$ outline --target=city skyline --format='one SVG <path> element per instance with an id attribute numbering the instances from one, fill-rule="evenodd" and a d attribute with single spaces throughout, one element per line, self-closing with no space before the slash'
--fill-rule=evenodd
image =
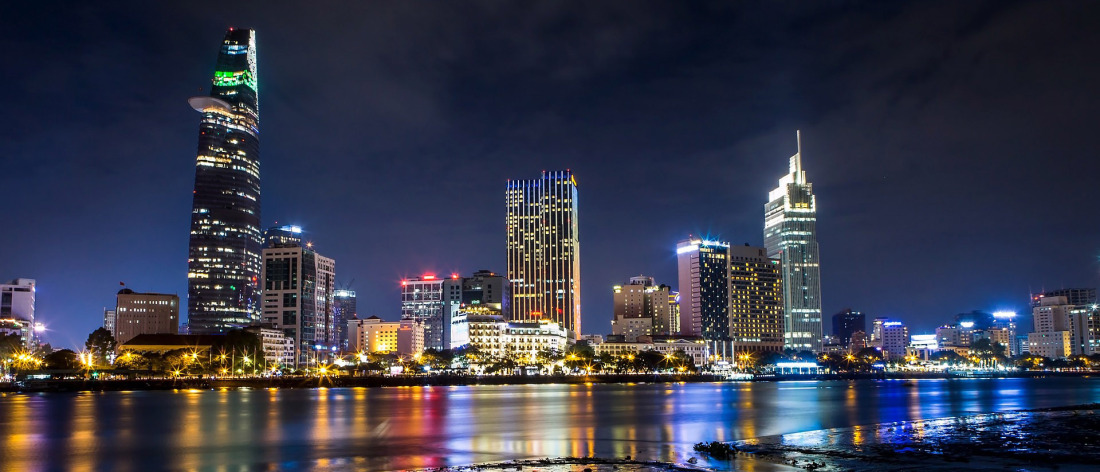
<path id="1" fill-rule="evenodd" d="M 48 44 L 27 48 L 22 39 L 4 37 L 8 51 L 40 51 L 44 60 L 17 53 L 16 63 L 66 62 L 70 46 L 92 62 L 113 62 L 121 71 L 85 67 L 38 83 L 47 73 L 15 79 L 14 115 L 1 151 L 16 169 L 0 182 L 5 201 L 21 202 L 9 214 L 28 230 L 4 234 L 3 279 L 32 278 L 38 280 L 37 317 L 49 327 L 44 339 L 58 345 L 77 345 L 97 325 L 123 279 L 139 291 L 186 294 L 186 219 L 194 160 L 194 112 L 179 104 L 209 79 L 211 40 L 229 24 L 261 30 L 265 100 L 264 214 L 305 227 L 324 253 L 342 262 L 340 281 L 356 279 L 360 315 L 397 319 L 396 281 L 424 273 L 468 273 L 481 267 L 504 272 L 499 195 L 501 181 L 571 167 L 584 185 L 579 225 L 584 226 L 584 331 L 610 333 L 611 286 L 638 272 L 675 281 L 675 242 L 687 233 L 760 246 L 760 201 L 790 154 L 790 131 L 801 128 L 807 135 L 808 171 L 825 205 L 819 209 L 826 316 L 849 306 L 868 315 L 900 319 L 924 333 L 956 312 L 1013 308 L 1023 312 L 1030 292 L 1097 284 L 1097 240 L 1091 228 L 1048 231 L 1071 220 L 1097 164 L 1090 159 L 1086 116 L 1098 96 L 1081 81 L 1094 65 L 1082 59 L 1098 37 L 1075 22 L 1056 31 L 1042 21 L 1054 14 L 1022 4 L 1003 7 L 958 6 L 936 21 L 923 11 L 888 5 L 844 19 L 827 6 L 796 12 L 764 9 L 762 23 L 792 34 L 786 40 L 768 36 L 759 47 L 792 64 L 751 56 L 745 59 L 768 79 L 788 77 L 786 86 L 744 81 L 715 87 L 740 75 L 730 57 L 757 50 L 723 26 L 737 22 L 741 12 L 719 9 L 710 22 L 699 12 L 672 6 L 666 13 L 699 19 L 701 32 L 675 34 L 662 49 L 647 43 L 667 25 L 629 14 L 617 24 L 612 12 L 596 9 L 576 17 L 582 38 L 597 26 L 619 24 L 622 35 L 575 58 L 542 49 L 545 66 L 510 63 L 509 57 L 542 43 L 575 47 L 567 35 L 535 38 L 509 27 L 502 45 L 460 40 L 463 26 L 441 29 L 442 40 L 411 32 L 408 25 L 442 23 L 431 12 L 387 11 L 399 27 L 372 33 L 399 42 L 394 53 L 368 47 L 368 56 L 393 69 L 347 64 L 338 77 L 315 74 L 341 63 L 329 55 L 317 56 L 317 69 L 300 67 L 320 45 L 306 41 L 323 24 L 313 16 L 297 27 L 279 22 L 279 11 L 253 14 L 231 5 L 222 12 L 177 11 L 183 20 L 169 23 L 166 13 L 116 12 L 113 22 L 139 26 L 94 42 L 105 19 L 82 25 L 79 15 L 61 14 L 55 21 L 64 32 Z M 873 29 L 867 40 L 838 34 L 849 51 L 865 51 L 811 82 L 805 77 L 836 57 L 816 59 L 802 51 L 847 21 Z M 887 47 L 915 28 L 911 13 L 937 26 L 925 42 Z M 635 66 L 650 59 L 671 71 L 697 71 L 690 80 Z M 72 114 L 41 114 L 30 104 L 78 105 Z M 570 17 L 565 12 L 545 11 L 527 21 L 542 25 Z M 422 219 L 412 215 L 443 199 L 448 211 Z M 611 83 L 627 84 L 598 98 L 581 89 Z M 453 163 L 449 178 L 423 179 L 424 171 Z M 487 76 L 471 75 L 482 52 L 490 52 Z M 417 60 L 401 55 L 420 46 L 442 53 Z M 148 135 L 125 146 L 112 146 L 135 129 Z M 445 65 L 442 80 L 425 84 L 432 65 Z M 132 77 L 125 97 L 114 89 L 119 74 Z M 961 76 L 946 72 L 938 63 L 968 64 Z M 27 124 L 56 121 L 48 136 Z M 1012 92 L 1025 86 L 1041 89 L 1024 97 Z M 1029 26 L 1006 33 L 1004 26 L 1018 21 Z M 475 12 L 474 24 L 496 24 Z M 1004 67 L 1019 68 L 1019 74 L 996 74 Z M 63 156 L 58 165 L 37 156 Z M 969 103 L 951 99 L 967 92 Z M 1038 54 L 1057 46 L 1058 55 Z"/>

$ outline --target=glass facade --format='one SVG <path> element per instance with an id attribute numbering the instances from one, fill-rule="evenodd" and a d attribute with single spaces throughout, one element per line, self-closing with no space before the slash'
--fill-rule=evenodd
<path id="1" fill-rule="evenodd" d="M 509 180 L 506 188 L 507 276 L 512 286 L 512 307 L 510 315 L 512 320 L 544 319 L 555 322 L 572 332 L 573 337 L 580 336 L 581 326 L 577 188 L 574 176 L 569 170 L 560 172 L 543 172 L 541 178 L 530 180 Z"/>
<path id="2" fill-rule="evenodd" d="M 801 164 L 800 137 L 798 152 L 790 158 L 790 172 L 779 180 L 779 186 L 770 192 L 769 201 L 765 206 L 764 238 L 769 258 L 779 259 L 781 263 L 784 307 L 785 345 L 789 349 L 820 352 L 823 334 L 821 301 L 819 252 L 816 236 L 816 200 Z"/>
<path id="3" fill-rule="evenodd" d="M 202 116 L 199 129 L 195 184 L 190 229 L 188 287 L 188 322 L 192 334 L 215 334 L 250 325 L 259 321 L 259 295 L 258 284 L 261 267 L 260 194 L 257 85 L 255 32 L 249 29 L 230 29 L 225 35 L 218 57 L 209 96 L 191 98 L 190 103 Z"/>

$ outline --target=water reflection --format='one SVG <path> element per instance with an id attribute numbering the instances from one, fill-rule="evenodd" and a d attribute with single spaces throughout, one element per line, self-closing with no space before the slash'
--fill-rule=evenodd
<path id="1" fill-rule="evenodd" d="M 484 386 L 476 387 L 415 387 L 372 389 L 278 389 L 28 395 L 0 395 L 0 456 L 6 470 L 142 470 L 167 467 L 188 470 L 248 470 L 304 467 L 385 470 L 434 467 L 536 457 L 588 456 L 625 457 L 683 462 L 692 454 L 691 445 L 700 441 L 727 441 L 805 431 L 796 440 L 828 445 L 837 439 L 824 429 L 1014 409 L 1100 402 L 1100 384 L 1090 379 L 977 379 L 973 380 L 677 384 Z M 855 427 L 849 440 L 858 447 L 882 432 L 875 427 Z M 897 433 L 919 437 L 925 434 L 923 426 L 906 423 Z"/>

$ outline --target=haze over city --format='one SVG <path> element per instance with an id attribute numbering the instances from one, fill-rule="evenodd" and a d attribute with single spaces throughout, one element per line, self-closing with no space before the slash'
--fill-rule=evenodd
<path id="1" fill-rule="evenodd" d="M 565 9 L 556 4 L 390 4 L 255 8 L 248 4 L 198 3 L 178 7 L 125 4 L 101 7 L 2 6 L 6 18 L 21 18 L 0 35 L 9 58 L 2 70 L 11 93 L 0 136 L 0 192 L 10 224 L 0 237 L 0 275 L 37 279 L 37 314 L 54 346 L 80 346 L 123 281 L 136 290 L 187 294 L 187 235 L 194 178 L 196 117 L 186 98 L 206 92 L 214 66 L 211 54 L 227 26 L 256 28 L 259 45 L 263 225 L 300 224 L 319 251 L 336 260 L 337 281 L 358 291 L 359 314 L 397 319 L 399 280 L 412 275 L 504 271 L 504 192 L 506 179 L 534 179 L 543 170 L 572 169 L 578 184 L 584 333 L 610 332 L 612 286 L 640 273 L 676 285 L 675 245 L 689 233 L 761 246 L 764 204 L 795 150 L 795 129 L 802 130 L 803 165 L 817 195 L 824 318 L 846 307 L 906 321 L 917 332 L 929 331 L 957 312 L 1024 308 L 1030 291 L 1097 284 L 1098 245 L 1089 190 L 1099 165 L 1094 158 L 1095 62 L 1097 5 L 1089 3 L 886 4 L 847 8 L 812 4 L 694 5 L 634 2 Z"/>

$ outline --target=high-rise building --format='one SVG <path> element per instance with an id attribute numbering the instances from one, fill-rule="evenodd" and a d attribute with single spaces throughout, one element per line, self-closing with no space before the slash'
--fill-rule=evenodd
<path id="1" fill-rule="evenodd" d="M 875 318 L 872 323 L 872 330 L 871 345 L 880 348 L 884 359 L 899 359 L 905 357 L 906 353 L 906 348 L 910 341 L 910 336 L 909 329 L 902 322 L 885 318 Z"/>
<path id="2" fill-rule="evenodd" d="M 110 332 L 117 339 L 116 325 L 117 317 L 117 310 L 104 308 L 104 315 L 103 328 Z"/>
<path id="3" fill-rule="evenodd" d="M 194 109 L 202 114 L 199 131 L 188 260 L 188 321 L 190 332 L 197 334 L 215 334 L 247 326 L 259 320 L 259 277 L 261 272 L 260 179 L 258 131 L 258 111 L 255 34 L 252 29 L 230 29 L 225 34 L 218 57 L 209 96 L 192 97 L 189 102 Z"/>
<path id="4" fill-rule="evenodd" d="M 1071 294 L 1065 295 L 1045 295 L 1036 300 L 1040 305 L 1033 307 L 1034 337 L 1029 339 L 1030 353 L 1053 358 L 1077 355 L 1089 355 L 1100 352 L 1100 309 L 1094 304 L 1076 305 L 1069 303 L 1068 299 Z M 1063 331 L 1068 342 L 1068 349 L 1060 350 Z M 1078 296 L 1077 300 L 1088 302 L 1088 298 Z M 1033 340 L 1043 340 L 1036 344 Z M 1049 339 L 1055 339 L 1052 345 Z"/>
<path id="5" fill-rule="evenodd" d="M 510 308 L 511 298 L 510 291 L 511 287 L 508 278 L 488 270 L 479 270 L 470 276 L 461 278 L 461 305 L 488 305 L 506 314 Z M 453 275 L 452 280 L 458 280 L 458 275 Z"/>
<path id="6" fill-rule="evenodd" d="M 284 226 L 268 228 L 264 233 L 263 248 L 276 247 L 298 247 L 303 245 L 302 236 L 302 230 L 300 226 L 288 225 Z"/>
<path id="7" fill-rule="evenodd" d="M 655 319 L 654 324 L 654 333 L 658 335 L 672 336 L 680 334 L 680 296 L 678 291 L 669 291 L 669 305 L 670 311 L 667 319 Z"/>
<path id="8" fill-rule="evenodd" d="M 863 313 L 847 308 L 832 316 L 833 328 L 833 335 L 840 340 L 841 345 L 848 346 L 851 344 L 851 335 L 856 331 L 861 331 L 866 332 L 866 317 Z"/>
<path id="9" fill-rule="evenodd" d="M 278 244 L 262 250 L 263 264 L 263 311 L 262 320 L 265 327 L 282 330 L 287 338 L 293 340 L 295 367 L 306 367 L 311 363 L 327 358 L 337 346 L 337 336 L 334 306 L 334 260 L 319 254 L 308 244 L 306 248 L 289 241 L 286 245 Z"/>
<path id="10" fill-rule="evenodd" d="M 729 311 L 730 307 L 730 248 L 728 243 L 693 238 L 681 241 L 677 245 L 678 275 L 680 294 L 680 334 L 687 336 L 700 336 L 710 344 L 711 352 L 720 357 L 727 358 L 731 356 Z"/>
<path id="11" fill-rule="evenodd" d="M 576 340 L 581 334 L 580 260 L 579 255 L 577 185 L 573 174 L 569 170 L 562 172 L 544 172 L 540 178 L 531 180 L 508 180 L 506 194 L 507 276 L 512 286 L 512 306 L 509 317 L 513 320 L 541 319 L 553 321 L 571 332 Z"/>
<path id="12" fill-rule="evenodd" d="M 816 234 L 816 202 L 812 187 L 802 168 L 800 138 L 798 134 L 798 151 L 790 158 L 789 173 L 781 178 L 777 188 L 771 191 L 765 209 L 764 241 L 770 258 L 775 258 L 781 261 L 784 308 L 785 344 L 788 349 L 820 351 L 823 336 L 819 252 Z"/>
<path id="13" fill-rule="evenodd" d="M 36 280 L 26 278 L 19 278 L 6 283 L 0 284 L 0 334 L 16 334 L 20 336 L 26 348 L 31 349 L 35 342 L 35 312 Z"/>
<path id="14" fill-rule="evenodd" d="M 116 312 L 114 336 L 117 343 L 122 344 L 141 334 L 177 334 L 179 323 L 179 297 L 174 294 L 146 293 L 139 293 L 125 287 L 116 294 Z"/>
<path id="15" fill-rule="evenodd" d="M 631 277 L 627 285 L 617 285 L 613 287 L 613 309 L 612 334 L 625 336 L 626 342 L 636 342 L 638 336 L 651 336 L 656 333 L 658 328 L 666 330 L 670 320 L 672 310 L 670 304 L 669 289 L 667 285 L 657 285 L 652 277 L 643 276 Z"/>
<path id="16" fill-rule="evenodd" d="M 453 311 L 461 305 L 462 283 L 461 278 L 445 279 L 428 273 L 422 276 L 406 279 L 401 281 L 401 320 L 416 320 L 424 326 L 424 348 L 441 350 L 449 347 L 449 323 Z"/>
<path id="17" fill-rule="evenodd" d="M 730 306 L 729 310 L 730 324 L 730 333 L 735 353 L 750 352 L 783 352 L 784 346 L 781 261 L 767 257 L 766 248 L 746 246 L 733 246 L 729 248 L 730 262 Z"/>
<path id="18" fill-rule="evenodd" d="M 335 290 L 333 296 L 333 309 L 337 332 L 337 344 L 341 350 L 349 350 L 348 321 L 357 317 L 357 309 L 356 304 L 357 300 L 355 291 L 344 289 L 339 290 Z"/>
<path id="19" fill-rule="evenodd" d="M 1042 298 L 1049 297 L 1066 297 L 1066 304 L 1080 306 L 1097 304 L 1097 292 L 1095 288 L 1068 288 L 1049 291 L 1039 294 L 1032 295 L 1032 308 L 1040 306 Z"/>

